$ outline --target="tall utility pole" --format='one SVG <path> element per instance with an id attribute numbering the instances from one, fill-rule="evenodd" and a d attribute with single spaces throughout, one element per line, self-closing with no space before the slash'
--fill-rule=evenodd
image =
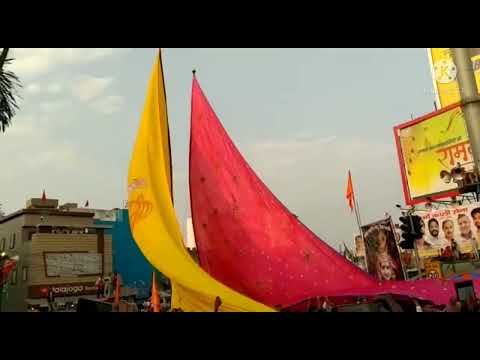
<path id="1" fill-rule="evenodd" d="M 480 170 L 480 97 L 478 93 L 471 56 L 470 49 L 468 48 L 452 48 L 454 61 L 457 69 L 457 77 L 465 120 L 469 137 L 476 170 Z"/>

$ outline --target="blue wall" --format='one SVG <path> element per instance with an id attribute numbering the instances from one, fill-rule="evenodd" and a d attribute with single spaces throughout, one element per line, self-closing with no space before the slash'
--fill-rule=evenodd
<path id="1" fill-rule="evenodd" d="M 117 271 L 121 276 L 125 286 L 134 286 L 135 282 L 143 281 L 144 285 L 150 288 L 153 268 L 143 255 L 134 240 L 131 233 L 129 222 L 128 211 L 124 209 L 117 211 L 117 217 L 116 222 L 95 220 L 95 224 L 104 225 L 110 225 L 114 228 L 106 230 L 106 234 L 112 234 L 113 266 L 113 271 Z"/>

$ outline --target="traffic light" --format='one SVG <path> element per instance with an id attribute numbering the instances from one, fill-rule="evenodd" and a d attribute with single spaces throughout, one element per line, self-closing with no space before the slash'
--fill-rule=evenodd
<path id="1" fill-rule="evenodd" d="M 402 232 L 402 236 L 403 240 L 398 245 L 403 249 L 414 249 L 414 244 L 415 240 L 423 236 L 422 229 L 423 223 L 422 225 L 422 220 L 419 216 L 415 215 L 409 216 L 403 216 L 399 219 L 402 224 L 401 224 L 400 228 Z"/>
<path id="2" fill-rule="evenodd" d="M 418 239 L 422 237 L 424 235 L 423 232 L 422 228 L 424 225 L 423 221 L 420 216 L 414 215 L 412 216 L 411 216 L 413 224 L 413 234 L 414 234 L 416 239 Z"/>

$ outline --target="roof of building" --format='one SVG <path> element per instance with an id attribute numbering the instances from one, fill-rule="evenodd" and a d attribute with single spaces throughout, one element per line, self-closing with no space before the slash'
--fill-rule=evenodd
<path id="1" fill-rule="evenodd" d="M 29 209 L 21 209 L 17 211 L 7 215 L 0 219 L 0 224 L 5 223 L 17 217 L 24 215 L 34 215 L 55 216 L 81 217 L 88 218 L 93 218 L 94 213 L 88 212 L 66 211 L 61 210 L 57 209 L 45 208 L 33 208 Z"/>

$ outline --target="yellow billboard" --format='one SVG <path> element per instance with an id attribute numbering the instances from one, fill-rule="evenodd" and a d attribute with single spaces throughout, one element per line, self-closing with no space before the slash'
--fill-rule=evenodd
<path id="1" fill-rule="evenodd" d="M 457 185 L 445 176 L 442 180 L 441 174 L 448 173 L 459 163 L 467 170 L 472 169 L 473 160 L 463 113 L 460 106 L 456 104 L 403 124 L 396 126 L 394 130 L 406 204 L 411 205 L 426 201 L 427 196 L 436 199 L 457 195 Z"/>
<path id="2" fill-rule="evenodd" d="M 456 103 L 460 102 L 460 96 L 459 87 L 457 79 L 457 70 L 453 60 L 452 50 L 449 48 L 428 48 L 428 54 L 433 83 L 436 97 L 436 102 L 439 108 L 443 108 Z M 480 48 L 470 48 L 470 53 L 477 83 L 477 87 L 480 91 Z"/>

